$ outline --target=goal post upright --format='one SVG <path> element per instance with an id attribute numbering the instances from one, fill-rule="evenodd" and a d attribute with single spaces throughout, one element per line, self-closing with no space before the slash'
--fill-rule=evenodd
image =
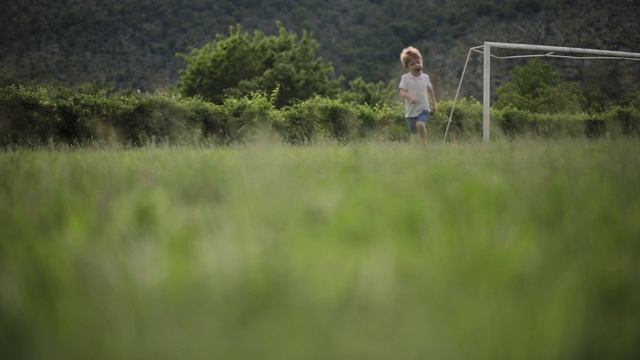
<path id="1" fill-rule="evenodd" d="M 488 142 L 490 138 L 490 118 L 491 96 L 490 92 L 491 88 L 490 84 L 491 76 L 491 48 L 497 48 L 517 50 L 524 50 L 548 52 L 545 56 L 557 56 L 551 54 L 558 53 L 570 53 L 594 56 L 602 58 L 615 58 L 631 60 L 640 60 L 640 53 L 592 49 L 552 46 L 494 42 L 484 42 L 483 51 L 483 141 Z"/>
<path id="2" fill-rule="evenodd" d="M 489 141 L 490 135 L 490 104 L 491 100 L 490 93 L 490 83 L 491 75 L 490 77 L 491 47 L 491 43 L 485 41 L 484 45 L 483 74 L 483 141 Z"/>

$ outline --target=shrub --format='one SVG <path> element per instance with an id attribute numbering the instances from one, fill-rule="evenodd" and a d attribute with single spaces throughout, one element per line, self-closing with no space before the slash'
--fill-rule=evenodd
<path id="1" fill-rule="evenodd" d="M 373 105 L 385 104 L 388 105 L 394 102 L 398 98 L 397 85 L 392 81 L 385 83 L 381 81 L 374 83 L 367 83 L 360 77 L 349 82 L 349 89 L 340 93 L 340 100 L 347 102 L 352 102 L 360 104 Z"/>
<path id="2" fill-rule="evenodd" d="M 185 111 L 176 96 L 170 93 L 162 92 L 154 95 L 146 94 L 134 94 L 130 95 L 120 94 L 115 100 L 109 112 L 109 118 L 113 119 L 113 125 L 119 135 L 121 141 L 126 145 L 140 146 L 154 143 L 177 144 L 193 139 L 193 128 L 189 126 Z"/>
<path id="3" fill-rule="evenodd" d="M 331 79 L 334 70 L 332 65 L 316 56 L 319 46 L 312 34 L 305 31 L 299 40 L 297 35 L 287 31 L 281 22 L 276 22 L 279 36 L 267 36 L 258 30 L 251 35 L 243 30 L 242 26 L 231 27 L 229 36 L 217 35 L 215 40 L 198 49 L 194 49 L 188 54 L 178 54 L 187 64 L 187 68 L 180 71 L 181 78 L 179 88 L 184 97 L 197 95 L 220 105 L 230 96 L 237 98 L 258 91 L 265 91 L 271 93 L 278 89 L 273 104 L 279 107 L 293 104 L 298 101 L 305 100 L 317 95 L 328 96 L 336 96 L 339 91 L 340 80 Z"/>
<path id="4" fill-rule="evenodd" d="M 270 140 L 284 141 L 290 144 L 305 144 L 320 140 L 348 143 L 371 139 L 397 141 L 406 141 L 409 137 L 403 115 L 402 103 L 388 104 L 380 102 L 376 105 L 317 96 L 287 107 L 277 108 L 278 88 L 269 95 L 259 91 L 239 97 L 229 97 L 221 104 L 214 104 L 199 97 L 184 97 L 168 92 L 145 94 L 127 92 L 111 96 L 106 88 L 83 92 L 76 90 L 10 85 L 0 89 L 0 146 L 40 146 L 59 143 L 77 146 L 89 145 L 95 142 L 115 142 L 127 146 L 143 146 L 149 144 L 230 144 L 256 141 L 258 136 L 268 135 Z M 589 138 L 627 136 L 640 136 L 640 94 L 631 94 L 620 103 L 600 107 L 598 111 L 542 114 L 508 105 L 492 109 L 491 139 L 502 138 L 537 137 L 547 139 L 585 136 Z M 429 136 L 433 141 L 442 138 L 449 124 L 448 140 L 463 141 L 481 139 L 483 131 L 482 104 L 473 98 L 460 100 L 454 105 L 452 101 L 439 101 L 439 111 L 433 114 L 429 126 Z"/>
<path id="5" fill-rule="evenodd" d="M 406 128 L 406 123 L 404 117 L 403 105 L 398 104 L 395 106 L 390 106 L 380 105 L 372 107 L 361 105 L 362 113 L 372 112 L 373 119 L 372 128 L 368 128 L 369 120 L 362 119 L 365 131 L 364 136 L 375 136 L 382 140 L 395 141 L 405 141 L 409 139 L 409 134 Z"/>
<path id="6" fill-rule="evenodd" d="M 606 123 L 604 120 L 592 117 L 589 117 L 585 122 L 585 129 L 584 133 L 588 138 L 595 139 L 600 138 L 606 135 L 607 128 Z"/>
<path id="7" fill-rule="evenodd" d="M 512 82 L 505 84 L 497 89 L 499 101 L 494 105 L 499 109 L 511 106 L 521 110 L 530 111 L 536 113 L 579 113 L 584 100 L 580 90 L 576 84 L 560 81 L 560 74 L 549 65 L 538 59 L 532 59 L 526 66 L 516 67 L 511 71 Z"/>
<path id="8" fill-rule="evenodd" d="M 282 108 L 282 112 L 283 120 L 281 134 L 283 134 L 285 141 L 291 144 L 298 145 L 306 144 L 315 140 L 320 127 L 317 113 L 312 105 L 310 101 L 305 101 L 286 108 Z"/>
<path id="9" fill-rule="evenodd" d="M 277 90 L 272 98 L 268 98 L 263 92 L 255 92 L 249 95 L 238 98 L 227 98 L 222 105 L 222 107 L 227 116 L 230 132 L 230 141 L 244 141 L 247 137 L 251 137 L 255 136 L 259 133 L 270 133 L 274 129 L 280 128 L 279 123 L 283 121 L 280 112 L 274 108 L 273 100 L 277 94 Z"/>
<path id="10" fill-rule="evenodd" d="M 401 105 L 392 106 L 380 104 L 374 106 L 320 97 L 316 97 L 283 110 L 285 139 L 292 144 L 301 144 L 323 139 L 345 143 L 370 139 L 389 141 L 404 141 L 408 139 L 408 135 L 402 111 Z"/>
<path id="11" fill-rule="evenodd" d="M 234 131 L 231 127 L 231 122 L 230 117 L 225 110 L 223 106 L 214 104 L 197 97 L 193 98 L 185 98 L 180 102 L 186 118 L 186 123 L 197 129 L 201 132 L 202 140 L 209 142 L 224 144 L 229 144 L 235 135 Z"/>
<path id="12" fill-rule="evenodd" d="M 53 113 L 56 123 L 56 133 L 59 141 L 69 144 L 86 144 L 92 141 L 101 141 L 107 138 L 107 131 L 101 126 L 107 121 L 109 110 L 112 107 L 111 100 L 107 95 L 105 91 L 100 91 L 94 94 L 72 93 L 66 98 L 59 98 L 53 101 Z"/>
<path id="13" fill-rule="evenodd" d="M 582 113 L 574 114 L 540 114 L 514 108 L 515 107 L 507 106 L 499 111 L 498 116 L 500 127 L 507 138 L 512 139 L 522 137 L 540 137 L 546 139 L 583 136 L 586 131 L 587 122 L 589 119 L 587 115 Z"/>
<path id="14" fill-rule="evenodd" d="M 616 106 L 612 111 L 614 119 L 618 124 L 621 131 L 622 135 L 627 136 L 640 136 L 640 110 L 636 108 L 629 106 Z"/>
<path id="15" fill-rule="evenodd" d="M 454 140 L 461 140 L 482 139 L 482 104 L 474 98 L 467 99 L 463 98 L 456 103 L 454 108 L 453 101 L 440 101 L 438 104 L 438 109 L 436 113 L 432 114 L 432 118 L 430 121 L 434 124 L 433 128 L 439 132 L 438 135 L 444 137 L 448 125 L 449 128 L 447 135 L 447 139 Z M 449 125 L 449 118 L 451 118 L 451 122 Z"/>
<path id="16" fill-rule="evenodd" d="M 120 140 L 126 144 L 136 146 L 140 146 L 148 142 L 148 137 L 151 127 L 146 120 L 149 116 L 150 110 L 141 95 L 137 96 L 119 95 L 116 99 L 110 113 L 114 120 L 114 126 L 117 130 Z"/>
<path id="17" fill-rule="evenodd" d="M 188 126 L 186 114 L 177 96 L 169 92 L 161 92 L 154 95 L 147 95 L 143 96 L 145 108 L 148 108 L 148 119 L 145 120 L 149 125 L 149 132 L 146 134 L 154 140 L 157 139 L 164 143 L 172 144 L 181 144 L 189 141 L 192 137 L 192 127 Z"/>
<path id="18" fill-rule="evenodd" d="M 0 146 L 16 145 L 21 146 L 37 146 L 56 140 L 56 128 L 54 120 L 52 116 L 52 106 L 48 98 L 47 89 L 41 86 L 29 87 L 13 84 L 0 89 Z"/>
<path id="19" fill-rule="evenodd" d="M 283 123 L 282 128 L 284 137 L 287 142 L 294 144 L 301 144 L 311 142 L 315 140 L 324 139 L 346 143 L 356 141 L 379 133 L 381 129 L 390 127 L 397 122 L 398 116 L 386 105 L 370 106 L 321 97 L 317 97 L 283 109 Z"/>
<path id="20" fill-rule="evenodd" d="M 355 140 L 358 136 L 358 119 L 351 105 L 341 101 L 317 97 L 312 102 L 316 108 L 318 115 L 319 125 L 326 137 L 343 143 Z"/>

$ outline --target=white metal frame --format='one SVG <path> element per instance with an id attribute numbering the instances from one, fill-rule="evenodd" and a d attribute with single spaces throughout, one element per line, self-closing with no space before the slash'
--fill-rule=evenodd
<path id="1" fill-rule="evenodd" d="M 555 53 L 576 53 L 611 58 L 634 59 L 640 59 L 640 53 L 634 53 L 626 52 L 576 48 L 551 46 L 516 44 L 492 42 L 484 42 L 484 65 L 483 88 L 483 140 L 487 142 L 490 138 L 490 105 L 491 99 L 490 94 L 491 48 L 497 48 L 523 50 L 528 50 L 550 52 L 549 57 Z"/>
<path id="2" fill-rule="evenodd" d="M 484 42 L 484 45 L 471 48 L 469 52 L 454 101 L 444 137 L 445 141 L 462 82 L 470 56 L 472 51 L 483 52 L 483 139 L 486 143 L 490 138 L 490 114 L 491 98 L 490 91 L 491 69 L 491 58 L 494 57 L 503 59 L 510 58 L 533 57 L 558 57 L 580 59 L 608 59 L 631 60 L 640 60 L 640 53 L 579 48 L 552 46 L 508 43 L 491 42 Z M 493 48 L 547 52 L 546 54 L 530 55 L 524 55 L 505 57 L 491 56 L 491 49 Z M 580 56 L 558 55 L 556 54 L 580 54 L 589 56 Z M 479 51 L 482 47 L 484 51 Z"/>

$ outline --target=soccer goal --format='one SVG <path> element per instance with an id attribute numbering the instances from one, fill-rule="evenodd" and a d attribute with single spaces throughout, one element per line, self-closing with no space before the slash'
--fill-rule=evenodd
<path id="1" fill-rule="evenodd" d="M 490 117 L 491 97 L 490 93 L 491 67 L 491 58 L 503 59 L 533 57 L 555 57 L 587 60 L 592 59 L 640 60 L 640 53 L 592 49 L 552 46 L 509 43 L 491 42 L 484 42 L 484 45 L 474 47 L 470 48 L 457 91 L 454 100 L 444 137 L 445 142 L 462 83 L 470 57 L 473 52 L 478 52 L 483 54 L 483 139 L 486 143 L 490 138 Z M 520 55 L 499 57 L 491 54 L 492 48 L 500 49 L 523 50 L 538 52 L 540 54 L 534 55 Z"/>

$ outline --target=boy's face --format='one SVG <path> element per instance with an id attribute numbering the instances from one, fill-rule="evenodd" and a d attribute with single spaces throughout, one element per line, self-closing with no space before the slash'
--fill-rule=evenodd
<path id="1" fill-rule="evenodd" d="M 412 74 L 416 75 L 416 76 L 421 74 L 422 72 L 422 61 L 419 59 L 411 59 L 408 63 L 408 68 L 411 72 Z"/>

